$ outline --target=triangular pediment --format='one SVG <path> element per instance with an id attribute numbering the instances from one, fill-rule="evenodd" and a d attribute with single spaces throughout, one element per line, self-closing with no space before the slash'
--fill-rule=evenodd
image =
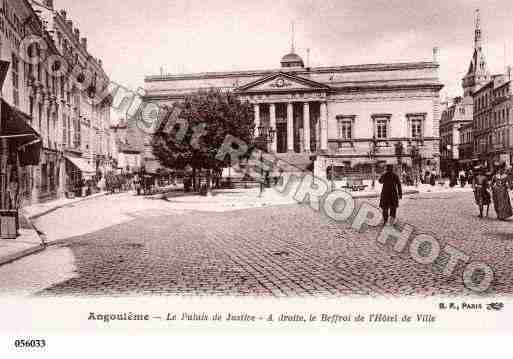
<path id="1" fill-rule="evenodd" d="M 235 91 L 244 93 L 253 92 L 259 93 L 264 92 L 291 92 L 328 90 L 329 86 L 295 75 L 282 72 L 278 72 L 267 76 L 240 87 Z"/>

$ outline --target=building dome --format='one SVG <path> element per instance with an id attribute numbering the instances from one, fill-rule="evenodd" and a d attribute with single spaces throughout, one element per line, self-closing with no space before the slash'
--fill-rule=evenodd
<path id="1" fill-rule="evenodd" d="M 304 67 L 304 63 L 301 57 L 293 52 L 292 52 L 282 57 L 281 62 L 282 67 Z"/>

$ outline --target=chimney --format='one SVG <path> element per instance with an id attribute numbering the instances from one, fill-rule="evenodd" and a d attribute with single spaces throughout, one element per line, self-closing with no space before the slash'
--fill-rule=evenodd
<path id="1" fill-rule="evenodd" d="M 51 8 L 49 9 L 53 9 L 53 0 L 45 0 L 44 5 L 45 3 L 46 7 Z"/>
<path id="2" fill-rule="evenodd" d="M 81 39 L 81 43 L 83 47 L 87 50 L 87 38 L 84 37 Z"/>
<path id="3" fill-rule="evenodd" d="M 438 47 L 434 47 L 433 50 L 433 61 L 434 63 L 438 63 L 439 48 Z"/>
<path id="4" fill-rule="evenodd" d="M 78 28 L 75 28 L 74 30 L 74 34 L 77 40 L 81 39 L 80 38 L 80 32 Z"/>
<path id="5" fill-rule="evenodd" d="M 506 79 L 507 81 L 511 81 L 512 80 L 513 72 L 513 68 L 511 66 L 507 66 L 506 69 Z"/>
<path id="6" fill-rule="evenodd" d="M 60 13 L 61 16 L 65 21 L 67 17 L 67 12 L 65 10 L 61 10 Z"/>

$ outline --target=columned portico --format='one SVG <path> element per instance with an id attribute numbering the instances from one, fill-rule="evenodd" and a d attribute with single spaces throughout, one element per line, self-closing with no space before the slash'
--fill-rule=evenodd
<path id="1" fill-rule="evenodd" d="M 320 133 L 321 141 L 320 146 L 321 151 L 327 152 L 328 148 L 328 120 L 327 103 L 325 102 L 321 102 L 320 107 Z"/>
<path id="2" fill-rule="evenodd" d="M 255 125 L 254 134 L 255 138 L 258 137 L 259 133 L 259 131 L 258 129 L 261 124 L 260 117 L 260 106 L 259 104 L 255 104 L 254 107 L 254 119 Z"/>
<path id="3" fill-rule="evenodd" d="M 322 110 L 323 102 L 326 107 L 326 102 L 317 101 L 314 98 L 294 101 L 285 101 L 278 98 L 275 102 L 271 96 L 268 101 L 261 101 L 253 103 L 254 111 L 255 137 L 258 136 L 258 127 L 262 126 L 274 129 L 276 131 L 274 137 L 270 143 L 269 150 L 274 153 L 303 153 L 307 154 L 314 153 L 322 149 L 321 144 L 316 142 L 315 138 L 323 138 L 324 144 L 324 149 L 327 150 L 327 132 L 321 136 L 321 121 L 322 115 L 324 112 L 324 124 L 323 129 L 327 130 L 327 109 Z"/>
<path id="4" fill-rule="evenodd" d="M 293 103 L 289 102 L 288 104 L 287 102 L 287 151 L 292 153 L 293 151 L 294 153 L 294 134 L 293 107 Z"/>
<path id="5" fill-rule="evenodd" d="M 310 139 L 310 107 L 308 102 L 303 103 L 303 123 L 304 145 L 304 149 L 305 153 L 309 153 L 311 152 Z"/>
<path id="6" fill-rule="evenodd" d="M 269 104 L 269 112 L 270 118 L 269 116 L 270 122 L 270 128 L 276 130 L 276 107 L 274 103 Z M 275 135 L 272 139 L 270 147 L 270 151 L 273 153 L 277 153 L 277 135 Z"/>

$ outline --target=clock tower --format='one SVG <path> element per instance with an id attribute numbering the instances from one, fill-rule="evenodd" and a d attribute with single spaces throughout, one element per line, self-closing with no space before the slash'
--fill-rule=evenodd
<path id="1" fill-rule="evenodd" d="M 491 80 L 483 50 L 483 36 L 481 26 L 480 10 L 476 10 L 475 22 L 474 45 L 474 52 L 467 73 L 463 79 L 462 84 L 465 98 L 470 97 L 479 88 Z"/>

